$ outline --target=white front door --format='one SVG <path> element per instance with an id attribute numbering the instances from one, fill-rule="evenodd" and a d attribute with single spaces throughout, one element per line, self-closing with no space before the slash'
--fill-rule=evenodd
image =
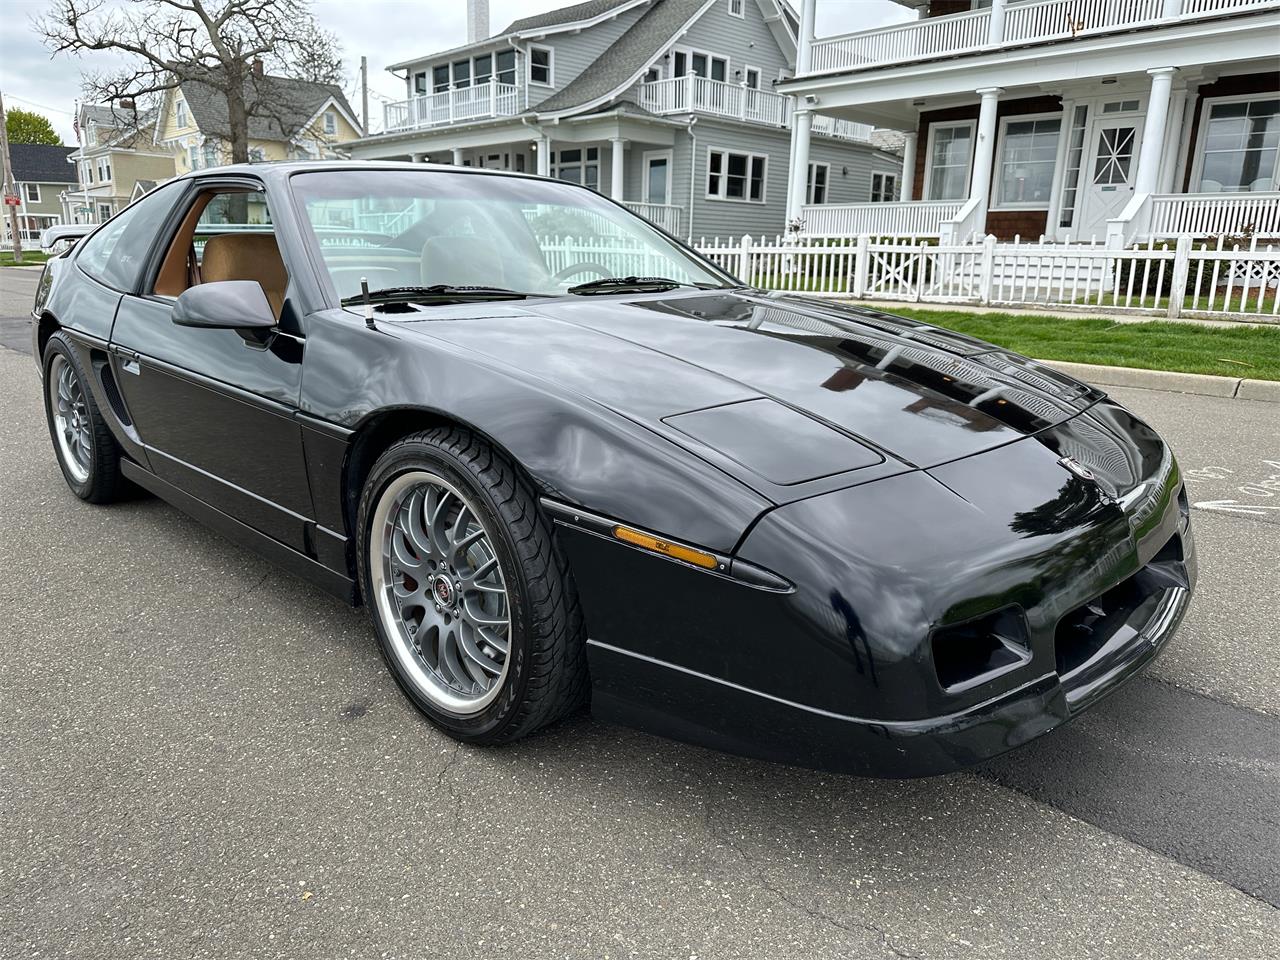
<path id="1" fill-rule="evenodd" d="M 1092 126 L 1092 139 L 1087 163 L 1080 173 L 1080 211 L 1074 232 L 1079 238 L 1104 237 L 1107 229 L 1107 221 L 1119 215 L 1132 197 L 1142 131 L 1143 117 L 1099 118 Z"/>
<path id="2" fill-rule="evenodd" d="M 646 152 L 643 157 L 644 180 L 643 185 L 643 202 L 666 205 L 671 203 L 672 155 L 672 151 L 661 151 L 659 152 Z"/>

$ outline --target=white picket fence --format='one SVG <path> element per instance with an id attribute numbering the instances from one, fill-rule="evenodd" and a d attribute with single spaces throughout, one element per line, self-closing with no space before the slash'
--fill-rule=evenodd
<path id="1" fill-rule="evenodd" d="M 1198 244 L 1186 236 L 1174 242 L 1124 249 L 1099 243 L 999 242 L 992 236 L 975 243 L 949 245 L 874 238 L 865 235 L 840 241 L 753 238 L 701 240 L 696 249 L 742 281 L 765 289 L 823 297 L 1022 306 L 1047 305 L 1068 308 L 1169 315 L 1227 316 L 1270 321 L 1280 321 L 1280 250 L 1273 246 Z"/>

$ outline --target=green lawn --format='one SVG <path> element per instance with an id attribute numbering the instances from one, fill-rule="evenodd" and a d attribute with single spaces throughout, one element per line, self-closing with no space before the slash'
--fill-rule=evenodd
<path id="1" fill-rule="evenodd" d="M 49 255 L 39 250 L 29 250 L 24 248 L 23 253 L 23 265 L 42 264 L 49 258 Z M 0 266 L 15 266 L 12 250 L 0 250 Z"/>
<path id="2" fill-rule="evenodd" d="M 946 310 L 894 308 L 894 313 L 961 332 L 1004 346 L 1019 353 L 1041 359 L 1274 380 L 1280 380 L 1280 327 L 1231 327 L 1211 328 L 1200 324 L 1159 321 L 1119 324 L 1102 319 L 961 312 Z"/>

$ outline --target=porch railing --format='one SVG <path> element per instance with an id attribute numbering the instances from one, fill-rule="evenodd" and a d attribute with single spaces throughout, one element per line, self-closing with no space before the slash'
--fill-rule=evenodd
<path id="1" fill-rule="evenodd" d="M 1255 193 L 1224 194 L 1152 195 L 1151 200 L 1151 222 L 1148 233 L 1157 238 L 1185 236 L 1203 237 L 1248 234 L 1266 238 L 1280 238 L 1280 192 L 1259 192 Z"/>
<path id="2" fill-rule="evenodd" d="M 969 53 L 1005 45 L 1049 41 L 1118 29 L 1237 12 L 1244 9 L 1280 6 L 1280 0 L 1182 0 L 1181 11 L 1171 18 L 1164 17 L 1165 0 L 1043 0 L 1036 2 L 1007 4 L 1002 23 L 987 10 L 944 16 L 816 40 L 812 45 L 811 73 L 821 73 Z"/>
<path id="3" fill-rule="evenodd" d="M 957 216 L 964 205 L 964 201 L 907 201 L 847 204 L 820 204 L 803 206 L 801 217 L 804 221 L 804 234 L 816 237 L 848 237 L 863 234 L 899 237 L 940 237 L 944 223 Z"/>
<path id="4" fill-rule="evenodd" d="M 384 132 L 439 126 L 473 120 L 516 115 L 520 111 L 519 88 L 515 85 L 491 81 L 470 86 L 442 91 L 384 105 Z"/>
<path id="5" fill-rule="evenodd" d="M 634 212 L 645 218 L 658 227 L 675 236 L 680 236 L 680 232 L 682 208 L 675 205 L 661 204 L 642 202 L 624 202 L 625 206 Z"/>

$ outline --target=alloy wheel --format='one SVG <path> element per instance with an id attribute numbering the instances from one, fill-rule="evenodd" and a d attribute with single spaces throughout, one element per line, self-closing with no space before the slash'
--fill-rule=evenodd
<path id="1" fill-rule="evenodd" d="M 417 470 L 398 475 L 381 494 L 370 529 L 371 586 L 377 613 L 391 641 L 390 648 L 410 681 L 436 708 L 455 716 L 472 716 L 496 700 L 509 670 L 510 608 L 506 577 L 491 537 L 473 503 L 460 489 L 433 473 Z"/>
<path id="2" fill-rule="evenodd" d="M 76 483 L 83 483 L 88 479 L 92 458 L 92 433 L 90 416 L 82 386 L 75 369 L 64 355 L 56 353 L 50 366 L 48 381 L 49 402 L 62 461 Z"/>

